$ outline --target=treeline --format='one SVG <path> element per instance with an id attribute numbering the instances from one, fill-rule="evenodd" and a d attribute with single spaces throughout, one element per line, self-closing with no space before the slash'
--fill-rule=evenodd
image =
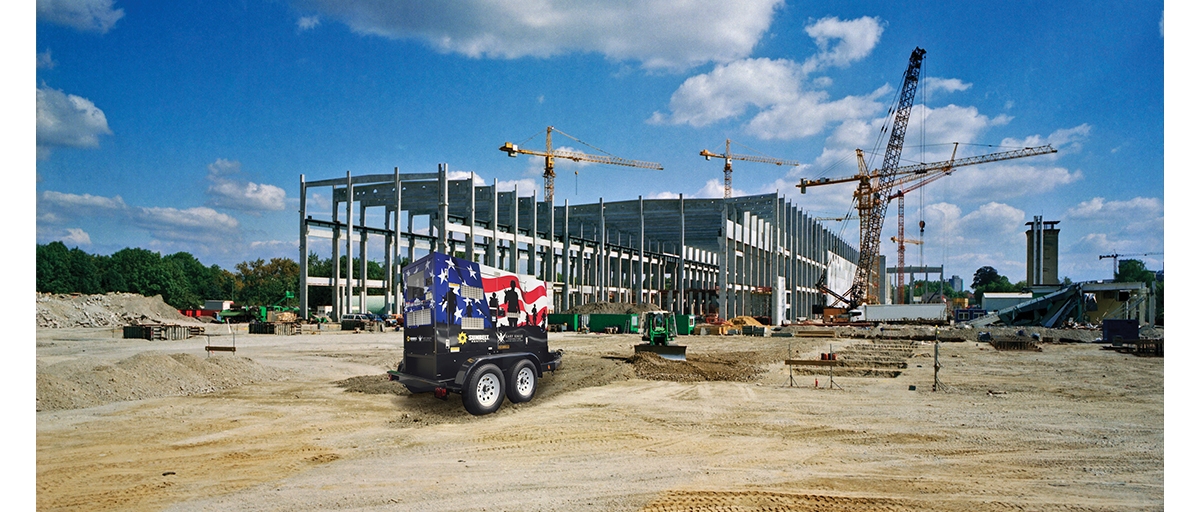
<path id="1" fill-rule="evenodd" d="M 163 256 L 156 252 L 138 248 L 126 248 L 109 255 L 93 255 L 76 248 L 69 249 L 60 241 L 37 245 L 36 262 L 36 288 L 38 292 L 96 294 L 115 292 L 135 293 L 147 296 L 161 295 L 166 303 L 178 309 L 201 308 L 205 300 L 231 300 L 240 305 L 297 305 L 296 298 L 281 302 L 288 292 L 297 293 L 299 280 L 299 264 L 288 258 L 259 259 L 236 264 L 233 273 L 216 265 L 206 266 L 186 251 Z M 310 254 L 308 260 L 309 276 L 332 276 L 332 259 Z M 332 304 L 332 289 L 328 287 L 309 287 L 309 307 Z M 383 264 L 367 260 L 368 279 L 382 280 L 387 276 Z M 356 257 L 353 264 L 354 275 L 359 276 L 360 263 Z M 343 255 L 339 261 L 344 274 L 346 259 Z M 384 290 L 368 290 L 372 294 L 382 294 Z"/>

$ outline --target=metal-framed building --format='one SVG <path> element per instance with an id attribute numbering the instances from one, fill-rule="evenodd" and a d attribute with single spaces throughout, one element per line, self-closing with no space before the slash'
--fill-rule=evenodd
<path id="1" fill-rule="evenodd" d="M 307 264 L 301 264 L 299 303 L 307 318 L 310 286 L 334 286 L 332 311 L 335 317 L 351 312 L 351 304 L 366 304 L 367 288 L 384 289 L 386 311 L 399 312 L 403 286 L 397 279 L 401 259 L 412 261 L 431 251 L 459 254 L 490 266 L 533 275 L 554 284 L 556 311 L 593 301 L 653 303 L 669 311 L 690 314 L 718 313 L 723 319 L 741 315 L 770 317 L 774 324 L 808 318 L 813 308 L 828 303 L 815 284 L 824 277 L 829 282 L 850 281 L 858 252 L 779 193 L 719 199 L 645 199 L 553 206 L 494 184 L 481 186 L 473 173 L 466 179 L 449 179 L 448 165 L 440 164 L 436 173 L 375 174 L 311 181 L 300 175 L 300 262 L 308 261 L 310 237 L 332 238 L 333 276 L 309 276 Z M 385 280 L 366 280 L 368 237 L 383 237 Z M 313 215 L 307 205 L 310 192 L 331 198 L 328 215 Z M 382 226 L 367 224 L 368 216 L 383 219 Z M 350 268 L 358 257 L 358 272 Z"/>

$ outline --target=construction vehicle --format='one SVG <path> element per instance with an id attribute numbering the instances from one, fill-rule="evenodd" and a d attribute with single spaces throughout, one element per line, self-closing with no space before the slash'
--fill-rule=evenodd
<path id="1" fill-rule="evenodd" d="M 642 314 L 642 340 L 647 343 L 635 345 L 635 352 L 653 352 L 666 359 L 685 361 L 686 346 L 673 344 L 679 333 L 675 315 L 665 311 L 651 311 Z"/>
<path id="2" fill-rule="evenodd" d="M 295 297 L 293 291 L 286 291 L 283 297 L 270 306 L 237 306 L 223 310 L 216 315 L 216 319 L 221 322 L 234 323 L 260 323 L 295 322 L 299 311 L 297 307 L 281 306 L 284 302 Z"/>
<path id="3" fill-rule="evenodd" d="M 732 160 L 736 160 L 774 164 L 778 166 L 788 165 L 789 166 L 796 166 L 801 164 L 797 161 L 784 160 L 763 156 L 734 154 L 730 152 L 731 139 L 726 139 L 726 148 L 724 154 L 717 154 L 704 149 L 700 151 L 700 155 L 709 160 L 713 157 L 722 158 L 724 161 L 724 199 L 730 199 L 732 191 Z"/>
<path id="4" fill-rule="evenodd" d="M 539 378 L 562 367 L 562 352 L 549 350 L 546 327 L 553 302 L 553 288 L 533 277 L 504 271 L 438 252 L 432 252 L 402 269 L 404 289 L 404 357 L 396 370 L 387 372 L 391 380 L 402 382 L 411 393 L 432 392 L 436 398 L 446 399 L 451 391 L 460 394 L 466 411 L 474 415 L 489 414 L 499 409 L 505 398 L 514 403 L 528 402 L 534 397 Z"/>

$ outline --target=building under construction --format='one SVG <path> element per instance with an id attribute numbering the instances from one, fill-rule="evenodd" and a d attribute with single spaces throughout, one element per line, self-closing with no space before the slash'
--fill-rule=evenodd
<path id="1" fill-rule="evenodd" d="M 334 286 L 332 312 L 336 318 L 367 302 L 367 289 L 384 289 L 384 310 L 391 313 L 401 310 L 403 286 L 397 279 L 401 260 L 412 261 L 431 251 L 456 254 L 496 268 L 534 275 L 555 286 L 555 309 L 560 311 L 589 302 L 651 303 L 681 314 L 717 314 L 724 318 L 742 315 L 769 317 L 774 324 L 803 320 L 828 302 L 815 285 L 822 280 L 833 289 L 846 289 L 852 281 L 859 252 L 778 193 L 718 199 L 646 199 L 554 206 L 511 190 L 500 190 L 497 182 L 483 186 L 473 173 L 468 179 L 449 179 L 447 166 L 443 163 L 436 172 L 355 175 L 316 181 L 300 180 L 300 261 L 308 261 L 310 237 L 330 239 L 335 264 L 332 276 L 309 276 L 307 265 L 301 263 L 300 311 L 309 311 L 308 286 Z M 307 207 L 309 193 L 331 198 L 331 209 L 314 214 Z M 367 260 L 383 260 L 386 279 L 365 280 Z M 369 237 L 381 237 L 385 251 L 381 258 L 367 254 Z"/>

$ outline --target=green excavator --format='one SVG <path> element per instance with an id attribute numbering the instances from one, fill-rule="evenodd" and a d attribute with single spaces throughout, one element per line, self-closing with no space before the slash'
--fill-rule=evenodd
<path id="1" fill-rule="evenodd" d="M 685 354 L 687 346 L 674 344 L 674 340 L 678 337 L 678 330 L 675 315 L 665 311 L 650 311 L 643 314 L 642 323 L 642 340 L 646 342 L 635 346 L 635 352 L 653 352 L 666 359 L 682 361 L 686 360 Z"/>

